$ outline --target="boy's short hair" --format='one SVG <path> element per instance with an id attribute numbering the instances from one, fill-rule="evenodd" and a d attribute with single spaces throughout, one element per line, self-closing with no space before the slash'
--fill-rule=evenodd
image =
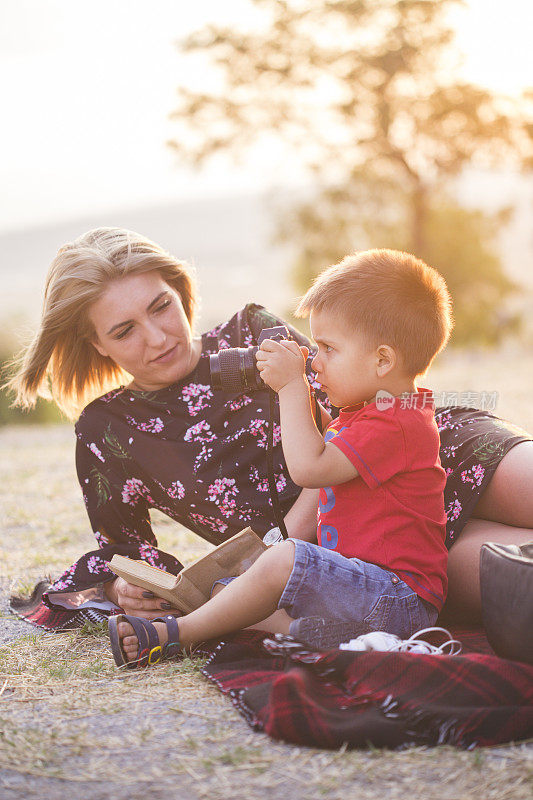
<path id="1" fill-rule="evenodd" d="M 397 350 L 407 373 L 414 378 L 426 371 L 435 356 L 447 343 L 453 326 L 451 298 L 444 279 L 436 270 L 411 254 L 387 249 L 372 249 L 346 257 L 342 262 L 323 270 L 297 305 L 296 315 L 302 317 L 313 311 L 325 311 L 337 315 L 355 331 L 363 335 L 371 346 L 387 344 Z"/>

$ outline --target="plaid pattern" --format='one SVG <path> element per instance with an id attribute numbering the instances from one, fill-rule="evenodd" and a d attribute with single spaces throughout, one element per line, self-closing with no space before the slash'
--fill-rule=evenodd
<path id="1" fill-rule="evenodd" d="M 484 635 L 455 631 L 453 635 L 474 651 L 457 656 L 342 651 L 310 652 L 287 636 L 265 641 L 263 633 L 247 631 L 218 646 L 202 672 L 228 696 L 254 729 L 264 731 L 274 738 L 297 744 L 326 748 L 375 746 L 395 748 L 411 744 L 424 745 L 449 744 L 469 748 L 524 739 L 533 735 L 533 667 L 492 656 Z"/>

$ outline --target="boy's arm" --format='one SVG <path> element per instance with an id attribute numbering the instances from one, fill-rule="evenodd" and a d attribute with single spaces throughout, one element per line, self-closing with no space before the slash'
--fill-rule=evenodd
<path id="1" fill-rule="evenodd" d="M 288 341 L 281 343 L 266 339 L 257 354 L 257 363 L 262 379 L 273 389 L 278 392 L 280 404 L 280 413 L 283 451 L 289 472 L 293 481 L 300 486 L 308 488 L 318 488 L 346 482 L 356 477 L 358 472 L 348 458 L 334 444 L 326 444 L 313 419 L 309 385 L 304 373 L 305 358 L 297 343 Z"/>

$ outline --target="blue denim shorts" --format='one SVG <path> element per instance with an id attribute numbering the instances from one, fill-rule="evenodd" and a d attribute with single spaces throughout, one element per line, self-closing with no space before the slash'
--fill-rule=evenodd
<path id="1" fill-rule="evenodd" d="M 385 631 L 406 639 L 420 629 L 433 626 L 439 613 L 434 606 L 420 598 L 409 586 L 393 573 L 375 565 L 355 558 L 347 558 L 334 551 L 309 542 L 297 539 L 290 539 L 296 549 L 293 568 L 278 605 L 295 619 L 310 616 L 349 622 L 364 629 Z"/>

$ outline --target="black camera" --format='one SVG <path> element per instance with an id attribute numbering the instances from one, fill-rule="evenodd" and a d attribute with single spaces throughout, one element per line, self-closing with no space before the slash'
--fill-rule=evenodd
<path id="1" fill-rule="evenodd" d="M 258 346 L 252 346 L 245 348 L 240 347 L 224 349 L 215 354 L 210 355 L 210 365 L 211 383 L 214 389 L 221 389 L 228 392 L 240 392 L 246 390 L 257 390 L 265 387 L 258 370 L 255 356 L 262 342 L 267 339 L 279 341 L 291 338 L 288 330 L 284 325 L 275 327 L 263 329 L 258 338 Z"/>

